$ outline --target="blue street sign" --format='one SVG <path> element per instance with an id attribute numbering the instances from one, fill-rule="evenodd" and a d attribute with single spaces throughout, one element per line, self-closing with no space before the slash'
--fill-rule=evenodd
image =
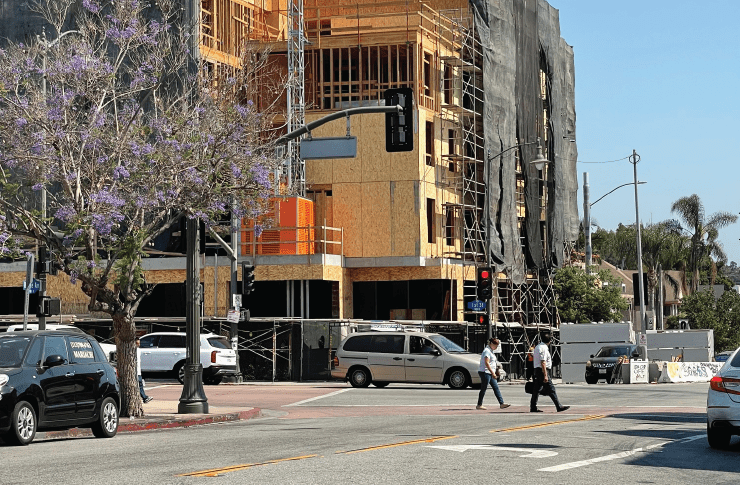
<path id="1" fill-rule="evenodd" d="M 468 310 L 469 309 L 475 311 L 485 311 L 486 309 L 486 302 L 484 301 L 479 300 L 475 300 L 467 303 Z"/>
<path id="2" fill-rule="evenodd" d="M 34 278 L 31 283 L 29 293 L 36 293 L 39 291 L 40 287 L 40 281 Z M 27 289 L 26 288 L 26 282 L 24 279 L 23 284 L 23 290 Z"/>

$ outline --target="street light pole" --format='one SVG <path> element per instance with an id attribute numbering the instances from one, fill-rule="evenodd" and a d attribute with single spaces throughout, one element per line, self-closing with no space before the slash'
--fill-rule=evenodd
<path id="1" fill-rule="evenodd" d="M 635 198 L 637 251 L 637 264 L 639 275 L 640 314 L 640 333 L 644 334 L 646 330 L 645 325 L 645 298 L 643 278 L 642 258 L 641 239 L 641 231 L 639 215 L 638 190 L 637 173 L 637 164 L 640 160 L 639 156 L 633 148 L 633 154 L 631 155 L 629 160 L 633 165 L 635 192 Z"/>
<path id="2" fill-rule="evenodd" d="M 584 206 L 584 228 L 586 249 L 585 260 L 585 269 L 587 274 L 591 273 L 590 267 L 592 263 L 591 228 L 589 194 L 589 186 L 588 173 L 584 171 L 583 176 Z"/>
<path id="3" fill-rule="evenodd" d="M 208 405 L 202 381 L 202 365 L 200 361 L 200 298 L 199 235 L 199 218 L 188 218 L 186 229 L 187 246 L 186 263 L 186 356 L 184 384 L 178 407 L 178 414 L 204 414 L 208 413 Z"/>
<path id="4" fill-rule="evenodd" d="M 506 149 L 493 156 L 489 155 L 487 158 L 488 170 L 488 179 L 490 179 L 491 161 L 509 151 L 520 147 L 537 144 L 537 154 L 534 160 L 529 161 L 537 170 L 542 170 L 544 165 L 550 161 L 544 157 L 540 137 L 534 142 L 528 142 L 517 144 Z M 486 230 L 486 249 L 485 254 L 487 266 L 493 269 L 491 261 L 490 246 L 491 218 L 490 209 L 489 186 L 488 181 L 486 181 L 485 188 L 486 214 L 487 219 Z M 491 309 L 490 299 L 487 303 L 488 322 L 487 335 L 489 340 L 492 336 L 492 307 Z M 494 291 L 497 292 L 497 282 L 498 276 L 496 276 Z M 498 271 L 494 272 L 498 275 Z"/>

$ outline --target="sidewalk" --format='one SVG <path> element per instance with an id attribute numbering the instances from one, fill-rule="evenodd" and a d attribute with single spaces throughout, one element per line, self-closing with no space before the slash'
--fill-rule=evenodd
<path id="1" fill-rule="evenodd" d="M 118 434 L 164 429 L 194 426 L 213 423 L 244 420 L 260 417 L 262 413 L 259 408 L 230 406 L 214 406 L 209 402 L 209 414 L 178 414 L 179 400 L 159 400 L 155 399 L 144 406 L 145 416 L 138 418 L 120 418 L 118 430 Z M 89 428 L 74 428 L 67 430 L 38 432 L 35 441 L 94 436 Z"/>

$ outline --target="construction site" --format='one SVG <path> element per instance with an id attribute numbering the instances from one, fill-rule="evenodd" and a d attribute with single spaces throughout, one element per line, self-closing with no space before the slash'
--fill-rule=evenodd
<path id="1" fill-rule="evenodd" d="M 543 330 L 556 336 L 560 325 L 552 283 L 553 272 L 567 263 L 578 229 L 573 49 L 560 37 L 558 12 L 544 0 L 474 1 L 463 0 L 381 1 L 365 4 L 339 0 L 206 0 L 201 2 L 201 59 L 215 69 L 237 64 L 245 41 L 268 46 L 287 78 L 284 112 L 275 117 L 276 134 L 289 133 L 331 113 L 351 108 L 384 105 L 386 89 L 410 88 L 413 94 L 413 151 L 391 153 L 385 151 L 385 114 L 366 114 L 330 122 L 280 148 L 285 162 L 275 174 L 273 210 L 259 221 L 243 220 L 238 235 L 239 260 L 255 264 L 255 290 L 242 301 L 254 319 L 239 324 L 239 353 L 272 364 L 272 375 L 293 379 L 321 378 L 342 335 L 367 321 L 397 323 L 441 332 L 470 351 L 480 352 L 490 323 L 512 375 L 522 375 L 528 350 Z M 183 317 L 185 258 L 171 251 L 171 243 L 155 248 L 144 262 L 147 282 L 159 284 L 152 295 L 139 306 L 138 318 Z M 230 263 L 214 245 L 201 262 L 204 325 L 220 331 L 230 306 Z M 356 158 L 301 159 L 301 142 L 315 138 L 351 136 L 358 138 Z M 18 314 L 25 263 L 8 263 L 0 267 L 0 314 Z M 61 298 L 63 315 L 86 315 L 87 297 L 63 275 L 48 278 L 48 294 Z M 484 310 L 477 306 L 476 268 L 491 267 L 494 274 L 494 294 Z M 304 351 L 319 350 L 320 368 L 306 367 Z"/>

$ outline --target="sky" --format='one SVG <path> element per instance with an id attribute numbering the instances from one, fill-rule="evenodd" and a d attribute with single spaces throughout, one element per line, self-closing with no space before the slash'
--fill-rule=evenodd
<path id="1" fill-rule="evenodd" d="M 638 188 L 639 217 L 644 225 L 679 218 L 670 208 L 679 198 L 696 194 L 703 203 L 707 218 L 718 211 L 740 214 L 740 135 L 740 29 L 737 25 L 740 14 L 740 0 L 618 0 L 548 0 L 559 11 L 561 35 L 574 50 L 575 59 L 577 166 L 579 185 L 579 216 L 583 218 L 583 173 L 588 172 L 591 203 L 620 185 L 634 182 L 633 166 L 626 158 L 635 150 L 640 159 L 637 168 L 638 181 L 648 182 Z M 633 224 L 636 218 L 634 184 L 618 189 L 591 207 L 591 218 L 602 228 L 613 231 L 619 223 Z M 719 238 L 730 261 L 740 262 L 740 226 L 739 222 L 720 230 Z"/>

